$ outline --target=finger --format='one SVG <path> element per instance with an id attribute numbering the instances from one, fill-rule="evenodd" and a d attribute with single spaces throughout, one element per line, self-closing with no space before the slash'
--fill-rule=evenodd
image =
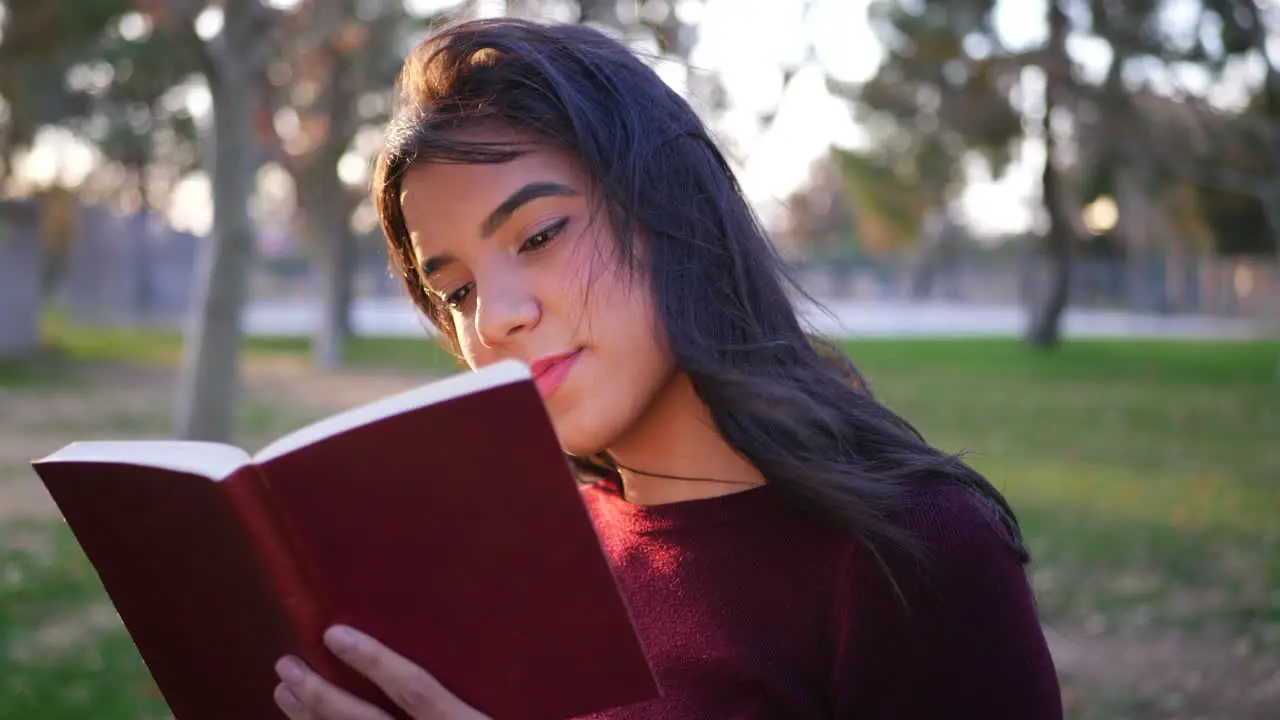
<path id="1" fill-rule="evenodd" d="M 441 716 L 452 718 L 483 718 L 484 716 L 459 699 L 421 667 L 388 648 L 372 637 L 346 626 L 334 626 L 325 633 L 325 642 L 338 657 L 370 679 L 392 700 L 411 715 L 417 718 Z"/>
<path id="2" fill-rule="evenodd" d="M 310 716 L 300 699 L 285 685 L 281 683 L 276 686 L 273 694 L 273 698 L 277 705 L 290 720 L 311 720 Z"/>
<path id="3" fill-rule="evenodd" d="M 300 703 L 303 709 L 301 717 L 306 720 L 392 720 L 388 715 L 378 708 L 334 685 L 295 658 L 285 658 L 276 664 L 276 670 L 285 687 Z"/>

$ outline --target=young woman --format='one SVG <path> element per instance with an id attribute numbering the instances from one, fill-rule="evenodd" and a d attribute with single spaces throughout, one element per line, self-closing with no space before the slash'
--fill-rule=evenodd
<path id="1" fill-rule="evenodd" d="M 626 48 L 592 29 L 502 19 L 466 23 L 441 32 L 409 56 L 401 76 L 401 104 L 376 169 L 373 190 L 395 268 L 413 300 L 472 369 L 512 357 L 531 364 L 565 450 L 584 471 L 584 499 L 627 597 L 664 694 L 660 699 L 596 716 L 616 719 L 913 718 L 1060 719 L 1060 691 L 1023 568 L 1028 559 L 1013 513 L 996 489 L 959 459 L 931 447 L 905 422 L 873 398 L 844 356 L 806 334 L 792 305 L 793 289 L 719 151 L 689 106 Z M 395 638 L 371 639 L 352 628 L 333 628 L 327 637 L 336 653 L 380 685 L 415 718 L 476 718 L 480 714 L 394 651 Z M 293 719 L 386 718 L 287 657 L 278 664 L 277 703 Z"/>

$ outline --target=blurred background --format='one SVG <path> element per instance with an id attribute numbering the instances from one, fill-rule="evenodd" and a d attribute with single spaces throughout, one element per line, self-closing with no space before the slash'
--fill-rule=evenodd
<path id="1" fill-rule="evenodd" d="M 816 328 L 839 338 L 885 401 L 946 450 L 962 450 L 1014 503 L 1035 556 L 1031 572 L 1072 718 L 1280 718 L 1280 4 L 1272 0 L 578 0 L 0 0 L 0 720 L 165 718 L 166 710 L 95 576 L 28 464 L 74 439 L 170 436 L 232 441 L 252 449 L 307 421 L 454 369 L 392 279 L 367 187 L 400 60 L 434 23 L 461 17 L 509 14 L 596 25 L 634 45 L 699 110 L 731 157 L 757 211 L 817 305 L 802 306 Z"/>

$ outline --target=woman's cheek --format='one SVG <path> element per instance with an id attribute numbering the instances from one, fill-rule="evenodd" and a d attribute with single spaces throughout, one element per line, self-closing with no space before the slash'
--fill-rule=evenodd
<path id="1" fill-rule="evenodd" d="M 472 370 L 482 367 L 490 362 L 486 357 L 488 353 L 486 348 L 479 341 L 475 334 L 474 329 L 469 323 L 459 317 L 455 322 L 455 327 L 457 334 L 458 349 L 467 365 Z"/>

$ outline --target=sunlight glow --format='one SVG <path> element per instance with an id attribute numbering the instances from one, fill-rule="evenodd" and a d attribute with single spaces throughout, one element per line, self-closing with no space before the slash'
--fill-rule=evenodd
<path id="1" fill-rule="evenodd" d="M 121 37 L 125 40 L 131 42 L 138 42 L 144 40 L 150 33 L 152 29 L 152 24 L 149 16 L 135 11 L 129 11 L 120 16 L 117 27 Z"/>
<path id="2" fill-rule="evenodd" d="M 1119 217 L 1119 211 L 1115 199 L 1109 196 L 1102 196 L 1085 207 L 1082 212 L 1082 219 L 1085 226 L 1092 235 L 1101 235 L 1110 231 L 1116 227 Z"/>
<path id="3" fill-rule="evenodd" d="M 194 23 L 195 31 L 200 38 L 206 41 L 213 39 L 221 33 L 225 18 L 221 7 L 211 6 L 200 12 Z"/>
<path id="4" fill-rule="evenodd" d="M 36 188 L 44 188 L 56 184 L 72 188 L 84 182 L 100 160 L 100 155 L 94 146 L 65 129 L 46 126 L 37 132 L 31 149 L 15 158 L 15 173 L 26 183 Z"/>
<path id="5" fill-rule="evenodd" d="M 461 5 L 464 0 L 404 0 L 404 6 L 407 12 L 418 17 L 427 17 L 439 12 L 455 8 Z"/>
<path id="6" fill-rule="evenodd" d="M 362 186 L 368 183 L 371 177 L 369 164 L 364 158 L 349 152 L 342 156 L 337 165 L 337 174 L 343 183 L 350 186 Z"/>
<path id="7" fill-rule="evenodd" d="M 172 190 L 168 211 L 170 222 L 175 229 L 203 236 L 210 231 L 212 225 L 211 186 L 205 173 L 195 173 L 179 181 Z"/>

